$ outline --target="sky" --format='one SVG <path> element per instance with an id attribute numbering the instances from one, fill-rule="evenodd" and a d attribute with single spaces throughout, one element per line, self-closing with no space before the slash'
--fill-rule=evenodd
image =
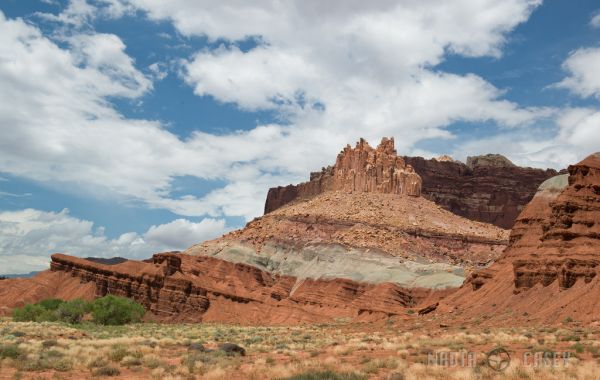
<path id="1" fill-rule="evenodd" d="M 463 161 L 469 155 L 500 153 L 522 166 L 561 169 L 600 149 L 600 5 L 599 1 L 483 0 L 275 1 L 133 0 L 1 0 L 0 5 L 0 273 L 25 273 L 46 268 L 54 251 L 80 256 L 147 258 L 154 252 L 182 249 L 240 227 L 262 213 L 268 187 L 306 181 L 310 172 L 333 163 L 339 150 L 363 137 L 375 146 L 383 136 L 394 136 L 399 154 L 432 157 L 446 154 Z"/>

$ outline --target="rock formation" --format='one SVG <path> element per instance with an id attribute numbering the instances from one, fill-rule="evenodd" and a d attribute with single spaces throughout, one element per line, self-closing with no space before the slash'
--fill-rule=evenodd
<path id="1" fill-rule="evenodd" d="M 499 154 L 486 154 L 488 155 L 472 156 L 467 157 L 466 165 L 472 170 L 482 167 L 491 168 L 513 168 L 518 167 L 504 156 Z"/>
<path id="2" fill-rule="evenodd" d="M 533 199 L 518 217 L 510 238 L 510 244 L 501 258 L 487 269 L 474 273 L 471 278 L 461 289 L 446 300 L 446 308 L 453 308 L 464 316 L 488 314 L 491 321 L 497 318 L 516 318 L 546 323 L 561 321 L 566 318 L 587 321 L 600 321 L 600 305 L 597 301 L 599 296 L 600 246 L 600 154 L 595 154 L 568 168 L 568 175 L 560 175 L 544 182 Z"/>
<path id="3" fill-rule="evenodd" d="M 311 173 L 309 182 L 283 187 L 271 188 L 268 193 L 265 208 L 265 213 L 270 212 L 297 198 L 308 198 L 329 191 L 366 192 L 374 192 L 392 194 L 405 194 L 413 196 L 419 196 L 421 192 L 421 178 L 416 174 L 411 166 L 406 164 L 403 159 L 398 156 L 394 147 L 394 139 L 384 138 L 376 149 L 372 148 L 364 139 L 360 140 L 353 149 L 349 144 L 339 153 L 334 166 L 323 168 L 321 172 L 315 172 Z"/>
<path id="4" fill-rule="evenodd" d="M 193 246 L 185 254 L 216 257 L 230 261 L 249 264 L 271 272 L 302 278 L 343 278 L 370 283 L 393 282 L 407 288 L 418 287 L 435 288 L 458 287 L 470 271 L 492 262 L 500 255 L 508 242 L 508 232 L 497 227 L 459 217 L 423 198 L 380 193 L 330 191 L 304 201 L 296 201 L 252 221 L 243 229 L 232 232 L 218 239 Z"/>
<path id="5" fill-rule="evenodd" d="M 368 284 L 344 279 L 297 279 L 293 277 L 272 274 L 249 265 L 234 263 L 210 257 L 195 257 L 174 252 L 154 254 L 150 261 L 129 261 L 119 264 L 107 265 L 66 255 L 56 254 L 52 256 L 51 269 L 28 281 L 35 282 L 39 278 L 55 278 L 54 282 L 45 280 L 45 293 L 34 287 L 23 288 L 20 299 L 29 302 L 35 302 L 48 297 L 62 296 L 77 284 L 79 297 L 89 298 L 111 294 L 132 298 L 143 304 L 150 313 L 149 317 L 162 321 L 186 321 L 190 322 L 215 321 L 246 324 L 265 323 L 271 324 L 331 321 L 335 318 L 343 317 L 358 320 L 368 320 L 406 313 L 407 308 L 418 307 L 421 301 L 431 298 L 432 290 L 420 289 L 404 289 L 393 283 Z M 0 303 L 12 307 L 23 304 L 7 298 L 4 287 L 0 294 Z"/>
<path id="6" fill-rule="evenodd" d="M 421 196 L 421 178 L 404 159 L 397 156 L 391 139 L 384 139 L 375 150 L 362 140 L 353 148 L 347 147 L 338 155 L 335 165 L 311 176 L 311 181 L 286 190 L 277 190 L 275 199 L 286 200 L 293 194 L 294 200 L 220 238 L 192 246 L 184 252 L 160 253 L 145 261 L 88 260 L 57 254 L 52 256 L 51 270 L 32 278 L 28 287 L 22 282 L 9 282 L 0 289 L 0 305 L 10 308 L 26 302 L 57 296 L 62 298 L 68 290 L 87 298 L 112 294 L 133 298 L 144 304 L 153 316 L 161 320 L 212 321 L 243 323 L 289 323 L 329 321 L 338 317 L 366 320 L 404 314 L 408 307 L 421 308 L 438 303 L 440 296 L 460 287 L 472 272 L 488 265 L 499 257 L 508 243 L 508 231 L 490 224 L 473 221 L 456 215 Z M 442 161 L 438 164 L 455 165 L 452 161 Z"/>
<path id="7" fill-rule="evenodd" d="M 494 224 L 502 228 L 511 228 L 515 219 L 525 205 L 530 201 L 539 185 L 545 180 L 557 174 L 553 169 L 546 170 L 518 167 L 501 155 L 491 155 L 468 157 L 466 165 L 447 156 L 429 160 L 418 157 L 398 157 L 394 148 L 394 139 L 383 139 L 380 145 L 374 150 L 363 140 L 359 141 L 354 149 L 348 146 L 338 155 L 335 165 L 324 169 L 320 172 L 311 173 L 309 182 L 270 189 L 265 204 L 265 215 L 297 199 L 308 199 L 329 190 L 362 191 L 416 195 L 420 194 L 456 214 L 474 220 Z"/>
<path id="8" fill-rule="evenodd" d="M 494 261 L 501 253 L 508 242 L 508 232 L 492 225 L 476 222 L 454 215 L 419 195 L 421 187 L 420 178 L 406 162 L 397 156 L 392 139 L 384 139 L 375 150 L 362 140 L 353 148 L 348 146 L 338 155 L 335 165 L 312 175 L 310 182 L 286 188 L 271 189 L 271 199 L 286 200 L 290 197 L 302 194 L 291 202 L 247 224 L 245 228 L 230 233 L 220 238 L 193 246 L 184 252 L 189 255 L 213 257 L 233 262 L 247 264 L 274 274 L 290 276 L 300 279 L 343 279 L 374 284 L 390 282 L 405 288 L 448 288 L 460 286 L 470 272 Z"/>
<path id="9" fill-rule="evenodd" d="M 555 170 L 551 169 L 544 170 L 540 169 L 517 167 L 502 155 L 488 155 L 484 156 L 468 157 L 466 165 L 460 162 L 452 161 L 427 160 L 420 157 L 403 157 L 405 161 L 413 167 L 423 180 L 422 191 L 423 196 L 450 211 L 456 214 L 470 219 L 494 224 L 502 228 L 510 229 L 513 225 L 516 218 L 525 206 L 532 198 L 540 184 L 547 179 L 558 174 Z"/>

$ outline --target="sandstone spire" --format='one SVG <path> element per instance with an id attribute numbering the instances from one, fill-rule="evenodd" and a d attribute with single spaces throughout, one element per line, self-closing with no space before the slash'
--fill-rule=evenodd
<path id="1" fill-rule="evenodd" d="M 421 188 L 421 178 L 395 151 L 393 138 L 384 138 L 375 150 L 364 139 L 360 139 L 354 149 L 347 145 L 338 156 L 332 171 L 332 177 L 331 186 L 323 190 L 334 190 L 404 194 L 412 196 L 420 196 Z"/>

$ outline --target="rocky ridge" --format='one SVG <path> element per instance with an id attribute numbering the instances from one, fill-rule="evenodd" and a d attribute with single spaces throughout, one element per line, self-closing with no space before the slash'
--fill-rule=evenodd
<path id="1" fill-rule="evenodd" d="M 10 308 L 19 305 L 20 300 L 32 301 L 55 296 L 67 299 L 69 290 L 87 299 L 113 293 L 132 298 L 144 304 L 159 320 L 212 321 L 243 323 L 291 323 L 328 321 L 340 317 L 356 320 L 369 320 L 404 314 L 409 307 L 429 306 L 439 300 L 440 295 L 458 288 L 472 272 L 487 266 L 499 257 L 508 243 L 508 231 L 489 224 L 473 221 L 456 215 L 420 195 L 422 190 L 421 178 L 404 159 L 398 157 L 391 139 L 384 139 L 375 150 L 362 140 L 353 148 L 348 146 L 338 155 L 335 165 L 311 176 L 311 181 L 299 187 L 311 197 L 300 197 L 249 223 L 245 228 L 191 247 L 184 252 L 160 253 L 145 261 L 88 260 L 57 254 L 52 257 L 51 270 L 34 277 L 27 288 L 24 283 L 10 282 L 0 292 L 0 305 Z M 20 284 L 18 294 L 11 290 L 13 284 Z"/>
<path id="2" fill-rule="evenodd" d="M 535 196 L 519 216 L 511 233 L 509 246 L 500 259 L 490 267 L 474 273 L 466 284 L 457 292 L 444 301 L 446 311 L 453 310 L 462 317 L 474 315 L 488 315 L 491 323 L 495 320 L 510 317 L 545 323 L 551 323 L 569 318 L 587 322 L 599 321 L 600 305 L 596 302 L 598 298 L 600 261 L 598 254 L 600 250 L 600 154 L 595 154 L 574 165 L 569 166 L 567 175 L 561 175 L 544 182 Z"/>
<path id="3" fill-rule="evenodd" d="M 245 228 L 228 234 L 218 239 L 193 246 L 184 252 L 191 255 L 215 257 L 234 262 L 247 264 L 274 273 L 301 278 L 343 278 L 370 283 L 391 282 L 407 287 L 443 288 L 460 286 L 468 273 L 492 262 L 500 255 L 508 242 L 508 232 L 495 226 L 462 218 L 419 196 L 421 187 L 420 178 L 405 161 L 397 156 L 391 139 L 383 139 L 381 144 L 374 150 L 363 139 L 353 148 L 348 146 L 338 155 L 335 165 L 311 176 L 311 181 L 293 188 L 313 195 L 306 197 L 299 197 L 279 208 L 248 223 Z M 290 194 L 283 191 L 280 195 Z"/>
<path id="4" fill-rule="evenodd" d="M 423 182 L 422 189 L 423 196 L 455 214 L 470 219 L 493 224 L 506 229 L 512 228 L 515 220 L 524 207 L 530 201 L 542 182 L 558 174 L 555 170 L 551 169 L 544 170 L 540 169 L 518 167 L 501 155 L 487 155 L 483 156 L 468 157 L 467 164 L 455 161 L 449 161 L 427 160 L 420 157 L 403 157 L 406 162 L 410 164 L 421 177 Z"/>
<path id="5" fill-rule="evenodd" d="M 354 148 L 348 146 L 338 155 L 335 165 L 324 168 L 319 172 L 312 172 L 308 182 L 269 189 L 265 205 L 265 215 L 297 199 L 307 199 L 331 190 L 381 192 L 414 195 L 421 195 L 455 214 L 474 220 L 493 224 L 506 229 L 511 228 L 522 208 L 531 200 L 541 182 L 559 173 L 552 169 L 519 168 L 504 156 L 492 154 L 468 157 L 466 165 L 447 156 L 427 160 L 420 157 L 397 157 L 393 139 L 383 139 L 380 145 L 373 150 L 365 140 L 359 141 Z"/>
<path id="6" fill-rule="evenodd" d="M 64 296 L 66 289 L 71 290 L 77 285 L 78 297 L 91 298 L 112 294 L 131 298 L 143 304 L 150 313 L 149 318 L 162 321 L 176 321 L 199 322 L 215 321 L 245 324 L 265 323 L 270 324 L 288 324 L 331 321 L 335 318 L 350 318 L 356 320 L 370 320 L 405 314 L 407 309 L 440 297 L 425 289 L 404 289 L 393 283 L 369 284 L 343 279 L 322 280 L 302 279 L 268 273 L 249 265 L 234 263 L 209 257 L 194 257 L 176 252 L 154 254 L 150 261 L 127 261 L 119 264 L 107 265 L 58 253 L 52 256 L 51 269 L 38 275 L 46 279 L 44 291 L 32 287 L 21 289 L 22 293 L 19 298 L 8 299 L 4 293 L 0 291 L 0 303 L 12 307 L 50 297 L 73 298 Z"/>

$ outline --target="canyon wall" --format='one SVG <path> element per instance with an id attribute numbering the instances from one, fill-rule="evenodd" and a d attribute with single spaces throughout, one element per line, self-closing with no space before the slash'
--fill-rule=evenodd
<path id="1" fill-rule="evenodd" d="M 470 219 L 494 224 L 502 228 L 511 229 L 515 220 L 524 207 L 531 200 L 539 185 L 547 179 L 559 174 L 554 170 L 517 167 L 502 155 L 488 155 L 467 158 L 467 165 L 456 161 L 439 161 L 435 159 L 426 160 L 420 157 L 403 157 L 405 161 L 413 167 L 423 180 L 422 191 L 423 196 L 450 211 L 456 214 Z"/>

